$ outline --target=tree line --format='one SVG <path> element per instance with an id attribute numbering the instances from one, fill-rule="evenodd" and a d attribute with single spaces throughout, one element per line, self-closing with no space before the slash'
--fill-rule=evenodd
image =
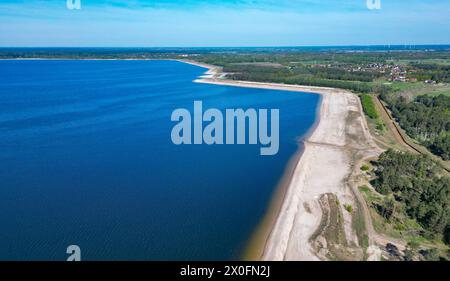
<path id="1" fill-rule="evenodd" d="M 376 88 L 384 86 L 375 86 L 371 83 L 359 81 L 343 80 L 337 80 L 326 78 L 324 77 L 332 77 L 331 74 L 324 71 L 319 75 L 317 71 L 313 71 L 309 72 L 309 69 L 304 68 L 291 70 L 287 68 L 267 67 L 247 65 L 233 65 L 224 67 L 224 72 L 231 73 L 227 76 L 229 79 L 238 80 L 278 83 L 303 85 L 308 86 L 314 86 L 338 88 L 345 89 L 360 93 L 369 93 L 374 92 Z M 348 78 L 342 75 L 341 77 L 333 76 L 337 78 L 345 79 Z M 359 79 L 356 75 L 353 79 Z"/>
<path id="2" fill-rule="evenodd" d="M 438 96 L 420 96 L 410 103 L 403 96 L 397 97 L 390 95 L 382 95 L 382 98 L 387 102 L 390 109 L 402 128 L 412 137 L 419 141 L 423 144 L 435 154 L 446 160 L 450 160 L 450 97 L 442 95 Z"/>

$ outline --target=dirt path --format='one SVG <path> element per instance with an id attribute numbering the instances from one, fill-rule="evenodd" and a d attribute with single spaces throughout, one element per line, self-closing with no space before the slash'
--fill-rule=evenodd
<path id="1" fill-rule="evenodd" d="M 384 104 L 382 102 L 378 96 L 376 96 L 375 101 L 378 111 L 382 115 L 382 119 L 386 122 L 389 127 L 390 130 L 393 134 L 397 142 L 407 149 L 409 152 L 417 154 L 421 154 L 421 152 L 417 149 L 408 143 L 407 141 L 402 134 L 395 121 L 390 114 L 388 110 Z"/>
<path id="2" fill-rule="evenodd" d="M 380 246 L 385 246 L 388 244 L 392 244 L 401 250 L 404 250 L 406 243 L 400 240 L 385 236 L 375 231 L 372 220 L 372 217 L 370 212 L 370 208 L 362 194 L 359 190 L 359 187 L 365 185 L 370 185 L 361 173 L 360 167 L 365 163 L 379 156 L 384 150 L 377 145 L 375 139 L 370 132 L 366 117 L 363 112 L 362 105 L 361 106 L 360 111 L 362 115 L 362 125 L 367 142 L 370 148 L 365 151 L 364 156 L 357 161 L 354 167 L 353 174 L 349 179 L 349 184 L 352 188 L 356 200 L 358 200 L 364 219 L 369 242 L 369 250 L 373 251 L 369 255 L 368 260 L 379 260 L 381 252 Z M 377 98 L 378 103 L 377 106 L 383 106 Z M 399 134 L 395 137 L 401 139 L 401 135 Z M 383 112 L 380 109 L 381 115 Z M 383 113 L 387 114 L 387 111 Z"/>
<path id="3" fill-rule="evenodd" d="M 359 190 L 359 186 L 370 185 L 366 180 L 359 176 L 356 181 L 351 183 L 354 193 L 362 208 L 361 210 L 363 214 L 366 225 L 366 229 L 369 240 L 369 246 L 376 247 L 381 246 L 385 246 L 388 244 L 392 244 L 396 246 L 399 250 L 403 251 L 406 246 L 406 242 L 401 240 L 386 236 L 377 232 L 374 228 L 370 211 L 370 207 L 367 203 L 365 199 Z M 369 161 L 373 157 L 368 157 L 359 161 L 355 167 L 355 171 L 353 172 L 357 175 L 360 174 L 359 167 L 361 167 L 363 163 Z"/>

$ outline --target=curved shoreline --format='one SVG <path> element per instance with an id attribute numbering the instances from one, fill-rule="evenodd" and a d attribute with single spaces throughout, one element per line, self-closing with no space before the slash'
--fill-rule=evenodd
<path id="1" fill-rule="evenodd" d="M 352 111 L 358 116 L 357 126 L 362 116 L 359 105 L 359 99 L 352 93 L 341 89 L 243 81 L 225 80 L 221 68 L 191 61 L 179 60 L 181 62 L 187 63 L 209 69 L 205 75 L 194 82 L 230 86 L 290 91 L 319 94 L 321 97 L 315 124 L 304 137 L 304 148 L 298 150 L 290 160 L 270 203 L 266 214 L 250 239 L 248 246 L 243 258 L 249 260 L 320 260 L 313 249 L 309 239 L 319 226 L 322 215 L 322 211 L 317 198 L 322 194 L 331 193 L 335 194 L 344 203 L 352 204 L 354 200 L 345 188 L 344 180 L 350 172 L 351 164 L 347 151 L 352 148 L 347 142 L 347 127 L 354 124 L 347 120 Z M 348 225 L 351 219 L 347 214 L 348 241 L 355 240 Z M 333 173 L 327 172 L 333 169 Z"/>
<path id="2" fill-rule="evenodd" d="M 248 241 L 247 246 L 243 255 L 243 259 L 247 261 L 256 261 L 263 260 L 266 250 L 266 245 L 273 231 L 287 193 L 292 182 L 295 170 L 298 164 L 301 160 L 306 148 L 306 142 L 313 134 L 317 128 L 320 122 L 323 97 L 321 94 L 317 94 L 321 97 L 317 105 L 315 122 L 307 132 L 302 136 L 302 140 L 299 142 L 297 151 L 294 154 L 289 160 L 282 176 L 274 191 L 268 206 L 266 213 L 261 220 L 256 229 Z"/>
<path id="3" fill-rule="evenodd" d="M 320 121 L 320 111 L 322 98 L 320 98 L 315 122 L 313 125 L 303 137 L 303 141 L 300 141 L 298 149 L 290 159 L 281 178 L 274 191 L 268 206 L 266 213 L 261 220 L 253 234 L 248 241 L 247 246 L 243 255 L 243 260 L 250 261 L 258 261 L 263 260 L 266 253 L 266 246 L 270 236 L 271 236 L 280 213 L 284 202 L 285 202 L 287 193 L 292 183 L 295 171 L 298 164 L 301 160 L 306 148 L 305 142 L 315 131 Z M 301 142 L 303 146 L 299 146 Z"/>

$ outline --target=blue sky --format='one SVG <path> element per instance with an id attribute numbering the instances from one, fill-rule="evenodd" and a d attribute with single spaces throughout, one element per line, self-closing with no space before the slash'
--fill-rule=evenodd
<path id="1" fill-rule="evenodd" d="M 369 10 L 366 5 L 366 0 L 189 0 L 182 1 L 178 0 L 81 0 L 82 10 L 70 10 L 66 8 L 66 0 L 0 0 L 0 46 L 114 46 L 123 47 L 144 46 L 148 47 L 225 46 L 294 46 L 400 44 L 450 44 L 450 0 L 381 0 L 382 10 Z"/>

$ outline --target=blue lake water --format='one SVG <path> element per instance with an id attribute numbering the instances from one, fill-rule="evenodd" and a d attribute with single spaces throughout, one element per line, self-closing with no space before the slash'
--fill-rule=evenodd
<path id="1" fill-rule="evenodd" d="M 319 95 L 200 84 L 191 82 L 206 69 L 173 61 L 44 61 L 0 61 L 0 260 L 66 260 L 66 247 L 73 244 L 80 246 L 83 260 L 230 260 L 239 258 L 248 240 L 262 218 L 290 159 L 299 148 L 299 138 L 309 130 L 315 121 Z M 171 112 L 178 108 L 192 109 L 194 100 L 202 100 L 204 108 L 280 108 L 280 150 L 276 156 L 260 156 L 260 145 L 208 145 L 174 146 L 170 137 L 174 123 L 170 121 Z"/>

